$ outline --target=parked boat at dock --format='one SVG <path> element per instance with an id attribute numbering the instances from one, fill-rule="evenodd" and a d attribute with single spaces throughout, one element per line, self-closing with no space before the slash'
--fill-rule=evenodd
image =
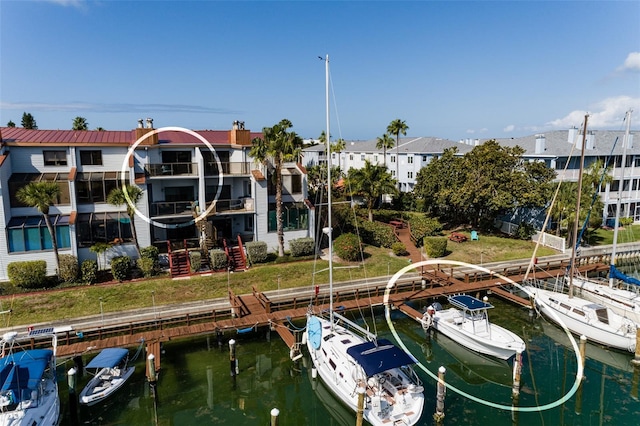
<path id="1" fill-rule="evenodd" d="M 447 297 L 453 307 L 445 309 L 437 302 L 428 307 L 423 316 L 422 322 L 423 328 L 427 329 L 431 327 L 455 341 L 473 351 L 503 359 L 509 359 L 518 352 L 522 352 L 526 349 L 525 341 L 514 333 L 489 321 L 488 311 L 493 305 L 469 295 L 458 294 Z"/>
<path id="2" fill-rule="evenodd" d="M 57 425 L 60 417 L 60 403 L 56 375 L 56 354 L 57 342 L 54 328 L 39 330 L 32 330 L 26 335 L 21 336 L 15 331 L 5 333 L 0 342 L 0 386 L 0 425 L 25 426 L 46 426 Z M 35 338 L 50 338 L 52 342 L 52 349 L 27 349 L 27 345 L 31 345 Z M 24 347 L 21 342 L 25 343 Z"/>
<path id="3" fill-rule="evenodd" d="M 121 388 L 134 372 L 135 366 L 128 366 L 128 357 L 129 353 L 128 349 L 122 348 L 105 348 L 97 356 L 90 361 L 85 368 L 94 371 L 93 376 L 84 388 L 80 394 L 80 402 L 88 406 L 94 405 L 104 400 Z"/>

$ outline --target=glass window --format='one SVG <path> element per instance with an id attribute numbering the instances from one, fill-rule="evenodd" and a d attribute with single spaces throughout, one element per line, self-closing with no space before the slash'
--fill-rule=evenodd
<path id="1" fill-rule="evenodd" d="M 390 158 L 390 162 L 393 163 L 397 162 L 396 161 L 396 158 L 393 154 Z"/>
<path id="2" fill-rule="evenodd" d="M 85 151 L 80 151 L 80 161 L 81 165 L 103 165 L 102 158 L 102 154 L 101 150 L 87 150 Z"/>
<path id="3" fill-rule="evenodd" d="M 413 171 L 408 171 L 407 173 L 407 177 L 410 179 L 414 178 L 413 177 Z"/>
<path id="4" fill-rule="evenodd" d="M 291 183 L 292 187 L 291 188 L 292 194 L 300 194 L 302 191 L 302 176 L 300 175 L 292 175 L 291 178 Z"/>
<path id="5" fill-rule="evenodd" d="M 408 158 L 408 164 L 412 164 L 414 159 L 415 158 L 411 155 L 409 155 Z"/>
<path id="6" fill-rule="evenodd" d="M 43 151 L 44 163 L 45 166 L 67 166 L 66 150 L 56 150 L 54 151 Z"/>
<path id="7" fill-rule="evenodd" d="M 27 217 L 15 217 L 11 219 L 8 226 L 9 252 L 39 251 L 52 249 L 52 241 L 51 236 L 44 220 L 41 216 L 31 216 Z M 49 216 L 52 225 L 56 233 L 58 248 L 70 248 L 69 216 Z"/>
<path id="8" fill-rule="evenodd" d="M 78 247 L 89 247 L 98 242 L 111 243 L 118 241 L 132 241 L 132 234 L 130 220 L 126 212 L 117 212 L 113 213 L 95 213 L 79 214 L 76 226 L 78 242 Z"/>
<path id="9" fill-rule="evenodd" d="M 285 231 L 292 230 L 307 229 L 308 225 L 308 210 L 304 203 L 283 203 L 282 213 L 283 223 L 283 228 Z M 273 232 L 277 231 L 276 208 L 275 203 L 269 203 L 268 222 L 268 231 Z"/>
<path id="10" fill-rule="evenodd" d="M 89 203 L 105 203 L 109 194 L 113 189 L 122 187 L 122 172 L 91 172 L 89 173 L 78 173 L 76 181 L 76 193 L 78 204 Z M 124 181 L 128 181 L 128 172 L 126 172 Z"/>
<path id="11" fill-rule="evenodd" d="M 32 182 L 52 181 L 57 183 L 60 189 L 60 193 L 57 200 L 54 201 L 54 205 L 66 205 L 70 204 L 70 198 L 69 183 L 67 179 L 68 173 L 45 173 L 41 174 L 35 173 L 13 173 L 8 182 L 10 203 L 12 207 L 21 207 L 26 206 L 17 199 L 16 195 L 19 189 L 27 185 Z"/>

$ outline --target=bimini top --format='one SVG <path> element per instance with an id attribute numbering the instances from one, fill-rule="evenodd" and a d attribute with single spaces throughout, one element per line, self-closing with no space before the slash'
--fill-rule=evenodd
<path id="1" fill-rule="evenodd" d="M 36 389 L 42 378 L 53 356 L 53 351 L 48 349 L 34 349 L 11 353 L 0 359 L 0 377 L 1 391 L 29 389 Z"/>
<path id="2" fill-rule="evenodd" d="M 464 309 L 471 311 L 476 311 L 488 309 L 495 307 L 490 304 L 480 300 L 472 296 L 466 295 L 453 295 L 448 298 L 449 302 L 455 306 L 459 308 Z"/>
<path id="3" fill-rule="evenodd" d="M 86 368 L 112 368 L 118 365 L 128 354 L 128 349 L 122 348 L 105 348 L 94 358 L 87 364 Z"/>
<path id="4" fill-rule="evenodd" d="M 373 342 L 367 342 L 347 348 L 347 353 L 357 361 L 361 365 L 368 376 L 402 366 L 418 363 L 415 359 L 407 353 L 386 339 L 379 339 L 377 345 Z"/>

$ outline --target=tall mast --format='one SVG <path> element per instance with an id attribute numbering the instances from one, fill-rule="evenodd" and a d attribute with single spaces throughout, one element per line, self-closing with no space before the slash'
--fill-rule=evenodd
<path id="1" fill-rule="evenodd" d="M 332 210 L 331 206 L 332 200 L 331 162 L 330 141 L 330 124 L 329 101 L 329 56 L 327 53 L 325 60 L 325 91 L 326 113 L 326 145 L 327 167 L 327 178 L 328 184 L 327 197 L 328 225 L 328 229 L 324 232 L 327 234 L 329 241 L 328 247 L 329 261 L 329 278 L 330 300 L 329 310 L 330 312 L 330 321 L 332 328 L 334 323 L 333 318 L 333 278 L 332 261 L 333 257 L 332 238 Z"/>
<path id="2" fill-rule="evenodd" d="M 613 274 L 611 272 L 615 265 L 615 261 L 618 232 L 620 212 L 621 208 L 621 200 L 624 188 L 624 178 L 627 146 L 629 145 L 630 121 L 632 111 L 631 109 L 627 111 L 625 119 L 626 121 L 626 129 L 625 136 L 623 140 L 623 151 L 622 156 L 620 181 L 616 206 L 616 213 L 614 225 L 613 247 L 612 250 L 610 263 L 609 286 L 613 288 L 614 282 Z"/>
<path id="3" fill-rule="evenodd" d="M 569 297 L 573 298 L 573 280 L 575 273 L 575 267 L 576 253 L 578 245 L 578 228 L 580 221 L 580 210 L 582 186 L 582 179 L 583 173 L 585 152 L 588 115 L 587 113 L 584 120 L 583 134 L 581 150 L 580 163 L 578 181 L 578 187 L 576 207 L 572 249 L 571 264 L 569 280 Z"/>

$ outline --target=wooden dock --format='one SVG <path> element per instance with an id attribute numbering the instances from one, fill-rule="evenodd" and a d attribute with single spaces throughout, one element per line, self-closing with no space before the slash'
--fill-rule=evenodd
<path id="1" fill-rule="evenodd" d="M 274 299 L 254 288 L 251 294 L 237 295 L 229 291 L 229 303 L 223 308 L 206 310 L 206 306 L 191 313 L 168 316 L 157 315 L 148 319 L 127 322 L 124 313 L 122 323 L 85 329 L 80 333 L 69 331 L 58 337 L 58 357 L 73 356 L 99 350 L 108 347 L 136 347 L 143 341 L 148 343 L 149 353 L 155 354 L 156 371 L 160 370 L 160 348 L 162 342 L 198 336 L 255 331 L 260 327 L 269 327 L 277 332 L 290 349 L 294 349 L 297 340 L 287 324 L 293 321 L 303 321 L 312 305 L 317 312 L 329 309 L 328 292 L 325 288 L 317 295 L 310 289 L 294 289 L 286 295 Z M 396 283 L 389 296 L 389 303 L 413 317 L 422 315 L 404 303 L 411 300 L 432 300 L 452 294 L 463 293 L 478 295 L 484 292 L 491 292 L 500 297 L 525 306 L 530 306 L 530 302 L 513 294 L 503 287 L 504 281 L 490 274 L 462 273 L 458 270 L 449 268 L 440 268 L 436 265 L 411 279 Z M 382 305 L 387 282 L 380 282 L 369 286 L 364 283 L 334 288 L 334 308 L 346 311 Z M 521 282 L 525 272 L 521 266 L 497 272 L 517 282 Z M 545 271 L 547 277 L 562 275 L 567 266 L 561 260 L 557 264 L 549 265 Z M 605 270 L 609 266 L 602 264 L 580 265 L 581 273 Z"/>

